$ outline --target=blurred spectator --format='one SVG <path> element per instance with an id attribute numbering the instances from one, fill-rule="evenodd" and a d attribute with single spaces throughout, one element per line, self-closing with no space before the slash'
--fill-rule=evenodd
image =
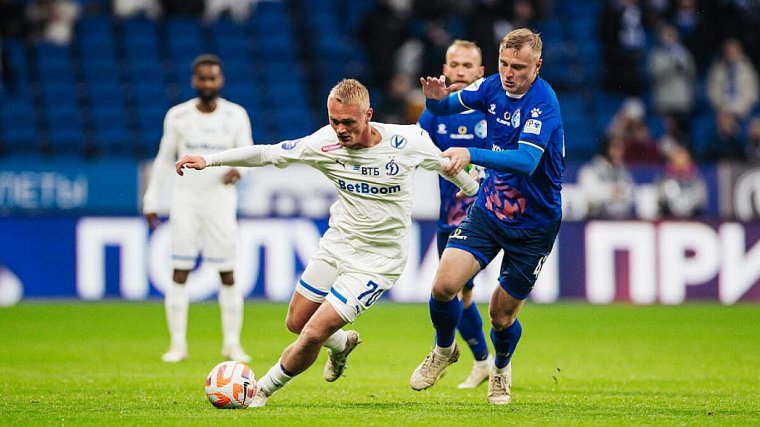
<path id="1" fill-rule="evenodd" d="M 645 122 L 646 113 L 644 103 L 639 98 L 631 97 L 625 100 L 618 111 L 613 118 L 607 130 L 607 135 L 620 137 L 624 142 L 624 159 L 626 164 L 654 164 L 659 163 L 660 157 L 656 142 L 651 136 L 650 132 Z"/>
<path id="2" fill-rule="evenodd" d="M 477 3 L 473 12 L 469 17 L 466 24 L 466 38 L 476 43 L 481 48 L 486 75 L 492 74 L 497 71 L 498 59 L 498 48 L 501 40 L 507 32 L 503 30 L 511 26 L 507 18 L 508 12 L 509 0 L 480 0 Z"/>
<path id="3" fill-rule="evenodd" d="M 643 14 L 638 0 L 607 0 L 600 16 L 599 34 L 602 45 L 602 52 L 604 60 L 603 67 L 602 85 L 605 90 L 630 95 L 639 95 L 644 87 L 641 68 L 644 52 L 645 35 L 642 18 Z"/>
<path id="4" fill-rule="evenodd" d="M 755 164 L 760 164 L 760 117 L 755 117 L 750 120 L 748 128 L 747 145 L 746 143 L 747 151 L 747 160 Z"/>
<path id="5" fill-rule="evenodd" d="M 746 49 L 746 53 L 756 69 L 760 66 L 760 31 L 757 30 L 760 25 L 760 1 L 754 0 L 724 0 L 721 2 L 724 6 L 720 11 L 719 15 L 722 19 L 721 26 L 725 35 L 738 39 Z"/>
<path id="6" fill-rule="evenodd" d="M 238 22 L 244 22 L 250 17 L 252 6 L 258 0 L 205 0 L 205 8 L 203 16 L 205 22 L 211 22 L 217 20 L 222 16 L 227 15 Z"/>
<path id="7" fill-rule="evenodd" d="M 693 161 L 689 152 L 685 147 L 676 146 L 669 154 L 664 173 L 657 180 L 656 184 L 658 196 L 658 204 L 661 216 L 677 218 L 695 218 L 703 212 L 707 202 L 707 186 L 696 165 Z"/>
<path id="8" fill-rule="evenodd" d="M 143 15 L 152 19 L 156 19 L 160 17 L 162 13 L 162 7 L 158 0 L 113 0 L 112 5 L 113 11 L 116 16 L 122 19 L 130 18 L 134 16 Z"/>
<path id="9" fill-rule="evenodd" d="M 25 9 L 23 1 L 13 0 L 0 0 L 0 37 L 6 37 L 21 38 L 26 36 L 27 30 L 27 22 L 25 16 Z"/>
<path id="10" fill-rule="evenodd" d="M 80 8 L 79 4 L 71 0 L 33 0 L 27 4 L 26 11 L 26 17 L 30 25 L 30 36 L 33 41 L 46 41 L 61 45 L 66 45 L 71 42 L 73 35 L 73 28 L 80 12 Z"/>
<path id="11" fill-rule="evenodd" d="M 204 0 L 161 0 L 162 9 L 167 16 L 189 16 L 198 17 L 202 16 L 205 9 Z"/>
<path id="12" fill-rule="evenodd" d="M 694 57 L 699 73 L 703 75 L 710 63 L 713 54 L 719 46 L 719 37 L 715 20 L 718 13 L 718 7 L 713 0 L 700 1 L 698 5 L 698 0 L 675 0 L 673 11 L 668 20 L 675 25 L 684 44 Z"/>
<path id="13" fill-rule="evenodd" d="M 630 217 L 633 211 L 635 185 L 633 179 L 624 162 L 624 141 L 618 136 L 610 136 L 604 142 L 601 153 L 595 156 L 592 160 L 581 167 L 578 176 L 578 183 L 585 196 L 588 203 L 588 217 L 593 218 L 624 219 Z"/>
<path id="14" fill-rule="evenodd" d="M 412 90 L 412 81 L 410 77 L 402 73 L 398 73 L 390 80 L 385 93 L 376 111 L 376 120 L 384 123 L 401 124 L 408 124 L 416 122 L 416 116 L 410 116 L 410 112 L 411 105 L 409 101 L 409 95 Z"/>
<path id="15" fill-rule="evenodd" d="M 744 53 L 741 43 L 735 39 L 728 39 L 723 43 L 722 55 L 715 59 L 707 75 L 707 91 L 710 102 L 715 110 L 729 112 L 744 120 L 752 111 L 758 100 L 758 76 L 755 68 Z"/>
<path id="16" fill-rule="evenodd" d="M 368 85 L 373 88 L 386 88 L 396 69 L 396 63 L 395 58 L 397 50 L 402 46 L 409 36 L 407 27 L 408 21 L 406 13 L 408 10 L 401 6 L 396 6 L 392 0 L 378 0 L 376 7 L 365 15 L 360 25 L 359 34 L 360 39 L 367 52 L 370 72 Z"/>
<path id="17" fill-rule="evenodd" d="M 715 118 L 715 135 L 709 140 L 705 151 L 703 160 L 713 162 L 720 160 L 737 160 L 742 161 L 746 159 L 746 152 L 741 135 L 741 125 L 738 119 L 732 113 L 724 111 L 717 111 Z"/>
<path id="18" fill-rule="evenodd" d="M 4 48 L 2 37 L 0 37 L 0 95 L 6 91 L 10 93 L 15 92 L 15 77 L 10 62 L 9 56 L 6 48 Z"/>
<path id="19" fill-rule="evenodd" d="M 680 42 L 677 30 L 669 25 L 663 24 L 658 29 L 659 45 L 653 49 L 649 59 L 649 72 L 651 79 L 653 95 L 653 104 L 656 113 L 669 121 L 670 126 L 676 126 L 680 129 L 672 129 L 672 133 L 682 134 L 687 132 L 690 119 L 694 104 L 694 87 L 697 75 L 694 61 L 690 53 Z"/>

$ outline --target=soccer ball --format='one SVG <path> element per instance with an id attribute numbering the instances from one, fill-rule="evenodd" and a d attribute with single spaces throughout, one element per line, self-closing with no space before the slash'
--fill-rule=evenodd
<path id="1" fill-rule="evenodd" d="M 250 405 L 257 387 L 257 385 L 254 374 L 251 368 L 244 363 L 232 361 L 226 361 L 215 366 L 208 375 L 205 386 L 206 395 L 213 406 L 222 409 L 241 409 L 246 408 Z"/>

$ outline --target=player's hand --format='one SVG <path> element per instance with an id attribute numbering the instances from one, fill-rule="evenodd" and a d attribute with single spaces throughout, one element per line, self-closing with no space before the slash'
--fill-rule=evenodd
<path id="1" fill-rule="evenodd" d="M 199 170 L 202 170 L 206 168 L 206 163 L 204 159 L 200 156 L 187 155 L 176 162 L 175 167 L 176 173 L 181 176 L 185 174 L 181 169 L 188 168 Z"/>
<path id="2" fill-rule="evenodd" d="M 424 77 L 419 79 L 422 86 L 423 93 L 426 98 L 437 100 L 443 99 L 456 90 L 453 90 L 454 86 L 448 87 L 446 85 L 446 79 L 444 75 L 437 77 Z"/>
<path id="3" fill-rule="evenodd" d="M 155 230 L 160 224 L 160 219 L 157 213 L 147 213 L 144 215 L 145 217 L 149 227 L 151 230 Z"/>
<path id="4" fill-rule="evenodd" d="M 468 149 L 463 147 L 452 147 L 443 152 L 442 156 L 449 159 L 449 163 L 443 167 L 443 173 L 448 176 L 455 176 L 470 163 L 470 154 Z"/>
<path id="5" fill-rule="evenodd" d="M 233 185 L 238 183 L 241 177 L 240 173 L 237 169 L 233 168 L 234 169 L 231 169 L 224 175 L 223 180 L 224 184 L 231 184 Z"/>

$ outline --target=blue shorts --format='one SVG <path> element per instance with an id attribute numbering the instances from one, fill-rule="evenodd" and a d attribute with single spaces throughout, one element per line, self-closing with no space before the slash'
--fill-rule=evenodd
<path id="1" fill-rule="evenodd" d="M 457 248 L 471 253 L 481 265 L 481 269 L 486 267 L 502 249 L 504 253 L 499 278 L 500 287 L 516 299 L 526 299 L 531 291 L 546 258 L 550 253 L 559 230 L 561 221 L 535 228 L 515 228 L 501 225 L 492 220 L 481 208 L 474 205 L 469 210 L 467 216 L 457 229 L 449 237 L 447 247 Z"/>
<path id="2" fill-rule="evenodd" d="M 450 233 L 451 232 L 437 232 L 437 246 L 439 257 L 440 258 L 445 248 L 446 248 Z M 474 276 L 469 279 L 465 285 L 465 289 L 470 289 L 474 288 Z"/>

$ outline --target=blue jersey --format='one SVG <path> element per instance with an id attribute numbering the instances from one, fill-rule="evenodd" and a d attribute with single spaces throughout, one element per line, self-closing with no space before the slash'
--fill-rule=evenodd
<path id="1" fill-rule="evenodd" d="M 451 147 L 464 147 L 487 148 L 486 133 L 486 121 L 483 113 L 472 110 L 449 116 L 435 116 L 425 109 L 419 119 L 418 124 L 427 131 L 430 137 L 435 144 L 442 152 Z M 439 232 L 451 232 L 459 225 L 464 218 L 470 205 L 476 200 L 477 196 L 456 198 L 456 194 L 460 191 L 458 187 L 447 180 L 439 176 L 439 186 L 440 202 L 438 226 Z"/>
<path id="2" fill-rule="evenodd" d="M 496 171 L 489 168 L 476 202 L 495 222 L 511 227 L 530 228 L 553 223 L 561 218 L 561 188 L 564 169 L 564 132 L 560 115 L 560 110 L 556 95 L 548 83 L 541 78 L 537 78 L 526 93 L 519 97 L 508 96 L 501 84 L 500 75 L 496 74 L 475 82 L 457 93 L 463 107 L 485 112 L 488 131 L 487 139 L 492 151 L 517 150 L 520 143 L 526 143 L 540 149 L 543 153 L 534 172 L 530 175 Z"/>

